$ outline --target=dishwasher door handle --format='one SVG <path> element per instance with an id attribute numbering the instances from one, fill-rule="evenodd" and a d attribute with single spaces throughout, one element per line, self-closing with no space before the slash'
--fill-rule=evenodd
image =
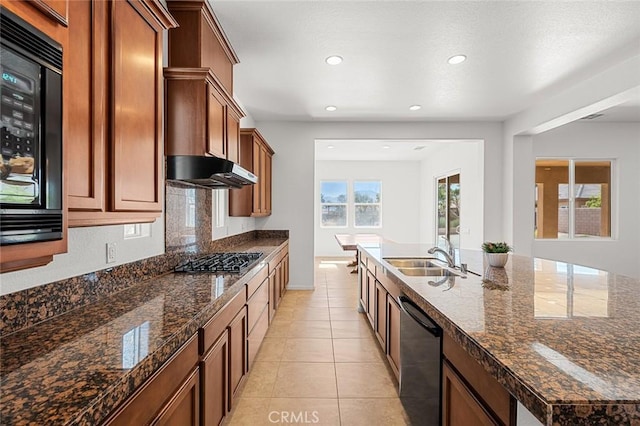
<path id="1" fill-rule="evenodd" d="M 431 334 L 439 338 L 442 334 L 442 329 L 431 321 L 426 314 L 423 313 L 420 307 L 415 304 L 415 303 L 405 296 L 402 295 L 398 297 L 399 304 L 402 310 Z M 426 317 L 424 318 L 420 318 L 411 310 L 415 310 L 421 313 Z M 407 306 L 409 306 L 414 309 L 407 309 Z"/>

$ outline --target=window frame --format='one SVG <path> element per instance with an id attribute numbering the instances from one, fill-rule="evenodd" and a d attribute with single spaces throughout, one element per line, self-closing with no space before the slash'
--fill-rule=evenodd
<path id="1" fill-rule="evenodd" d="M 349 186 L 349 181 L 346 179 L 324 179 L 320 181 L 319 185 L 320 209 L 319 213 L 320 215 L 319 222 L 321 228 L 332 229 L 343 229 L 349 227 L 349 204 L 350 199 Z M 344 183 L 346 190 L 346 201 L 343 203 L 332 203 L 322 202 L 322 185 L 325 183 Z M 342 206 L 343 204 L 345 207 L 345 225 L 324 225 L 322 218 L 324 206 Z"/>
<path id="2" fill-rule="evenodd" d="M 353 179 L 351 187 L 352 198 L 353 212 L 353 227 L 360 229 L 379 229 L 383 227 L 383 213 L 382 209 L 383 195 L 383 191 L 382 190 L 383 184 L 381 179 L 359 179 L 357 180 Z M 378 203 L 357 203 L 355 200 L 355 184 L 363 182 L 375 182 L 379 183 L 379 193 L 380 199 Z M 369 206 L 379 206 L 379 225 L 375 226 L 368 226 L 370 225 L 362 226 L 356 224 L 356 208 L 358 205 Z"/>
<path id="3" fill-rule="evenodd" d="M 569 232 L 567 238 L 541 238 L 534 235 L 533 240 L 548 242 L 554 241 L 565 242 L 569 241 L 580 242 L 597 242 L 617 240 L 617 208 L 618 190 L 617 167 L 617 159 L 609 157 L 580 157 L 558 156 L 540 156 L 534 158 L 534 192 L 533 196 L 534 208 L 534 215 L 536 210 L 535 202 L 537 197 L 536 192 L 537 183 L 535 177 L 535 170 L 538 160 L 551 160 L 568 161 L 568 174 L 569 178 L 568 187 Z M 575 236 L 575 207 L 576 203 L 575 198 L 575 167 L 576 163 L 585 162 L 597 162 L 600 161 L 608 161 L 610 164 L 610 174 L 609 227 L 610 229 L 609 236 L 589 236 L 589 238 Z M 531 232 L 535 234 L 536 224 L 534 219 L 534 226 Z"/>

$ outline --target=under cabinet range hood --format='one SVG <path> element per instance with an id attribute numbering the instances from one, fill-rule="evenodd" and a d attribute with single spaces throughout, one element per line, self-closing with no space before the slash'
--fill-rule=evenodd
<path id="1" fill-rule="evenodd" d="M 255 184 L 258 180 L 257 176 L 235 163 L 226 159 L 215 157 L 180 155 L 166 157 L 166 179 L 169 181 L 175 181 L 211 189 L 232 188 L 241 188 L 242 186 Z"/>

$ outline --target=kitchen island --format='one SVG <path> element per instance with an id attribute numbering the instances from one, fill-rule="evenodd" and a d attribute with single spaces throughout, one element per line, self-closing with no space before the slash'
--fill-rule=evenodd
<path id="1" fill-rule="evenodd" d="M 360 257 L 376 269 L 376 280 L 389 281 L 424 310 L 445 331 L 445 337 L 460 346 L 483 369 L 543 423 L 549 425 L 638 424 L 640 418 L 640 280 L 591 268 L 543 259 L 512 255 L 505 268 L 489 268 L 480 251 L 460 250 L 460 261 L 468 264 L 468 269 L 480 275 L 437 277 L 405 275 L 384 259 L 403 257 L 433 257 L 427 254 L 428 246 L 382 242 L 377 244 L 358 246 Z"/>

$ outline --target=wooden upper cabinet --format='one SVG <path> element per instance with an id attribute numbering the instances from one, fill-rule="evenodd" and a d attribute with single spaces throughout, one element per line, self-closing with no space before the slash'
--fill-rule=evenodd
<path id="1" fill-rule="evenodd" d="M 229 93 L 233 93 L 233 65 L 239 63 L 238 58 L 211 8 L 206 0 L 168 0 L 167 4 L 170 11 L 180 24 L 177 29 L 169 33 L 169 56 L 168 61 L 169 67 L 210 68 L 221 86 Z"/>
<path id="2" fill-rule="evenodd" d="M 258 176 L 258 183 L 241 188 L 230 190 L 230 199 L 229 212 L 230 216 L 258 217 L 271 215 L 272 171 L 272 162 L 273 150 L 259 132 L 253 128 L 247 129 L 240 129 L 239 164 L 246 169 Z"/>
<path id="3" fill-rule="evenodd" d="M 69 18 L 69 0 L 32 0 L 28 3 L 30 4 L 38 9 L 49 18 L 66 27 L 68 26 Z"/>
<path id="4" fill-rule="evenodd" d="M 239 138 L 240 126 L 239 122 L 241 117 L 236 116 L 234 112 L 230 109 L 228 109 L 226 122 L 227 128 L 227 159 L 232 161 L 238 163 L 239 159 L 239 148 L 240 143 Z"/>
<path id="5" fill-rule="evenodd" d="M 65 71 L 65 79 L 69 94 L 65 97 L 65 107 L 72 118 L 65 141 L 65 146 L 68 153 L 65 169 L 68 186 L 69 226 L 83 226 L 152 221 L 161 215 L 162 207 L 163 182 L 162 129 L 162 46 L 163 30 L 178 24 L 158 0 L 128 0 L 124 1 L 73 1 L 69 3 L 70 65 Z"/>
<path id="6" fill-rule="evenodd" d="M 165 119 L 166 133 L 165 155 L 203 155 L 227 158 L 233 161 L 238 151 L 238 136 L 239 120 L 245 114 L 231 96 L 218 85 L 212 71 L 208 68 L 164 68 L 165 84 L 165 104 L 166 112 Z M 232 156 L 228 157 L 229 152 Z"/>
<path id="7" fill-rule="evenodd" d="M 66 174 L 68 185 L 67 198 L 70 209 L 105 211 L 106 144 L 107 140 L 106 112 L 107 94 L 106 80 L 108 71 L 106 67 L 107 61 L 107 21 L 108 7 L 106 2 L 74 1 L 69 8 L 69 15 L 74 24 L 69 30 L 72 36 L 69 41 L 69 51 L 74 52 L 69 58 L 69 66 L 65 70 L 65 78 L 70 92 L 65 101 L 65 107 L 74 118 L 70 120 L 65 143 L 67 150 Z"/>
<path id="8" fill-rule="evenodd" d="M 225 129 L 226 118 L 225 103 L 217 93 L 216 89 L 212 85 L 208 85 L 207 116 L 207 153 L 217 157 L 226 158 L 226 152 Z"/>

